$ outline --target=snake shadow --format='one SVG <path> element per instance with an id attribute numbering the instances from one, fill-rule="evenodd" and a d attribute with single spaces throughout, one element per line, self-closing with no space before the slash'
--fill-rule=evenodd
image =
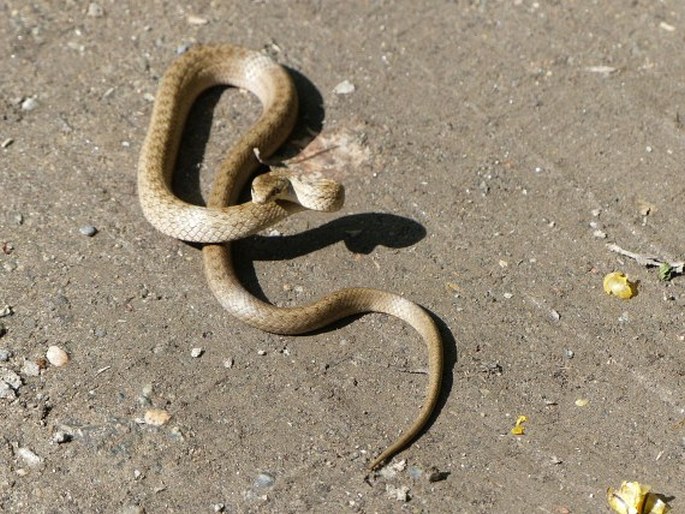
<path id="1" fill-rule="evenodd" d="M 351 252 L 368 255 L 381 245 L 390 248 L 402 248 L 412 246 L 425 237 L 426 233 L 425 229 L 420 223 L 404 217 L 383 213 L 363 213 L 341 217 L 309 230 L 294 235 L 278 236 L 252 236 L 232 243 L 233 265 L 244 286 L 250 293 L 264 301 L 269 301 L 259 283 L 254 263 L 260 261 L 291 260 L 341 242 Z M 435 421 L 444 407 L 453 387 L 454 380 L 453 370 L 458 358 L 456 342 L 452 333 L 446 323 L 431 310 L 426 309 L 435 322 L 441 334 L 443 342 L 444 371 L 439 400 L 429 421 L 416 437 L 421 437 Z M 313 332 L 311 334 L 329 332 L 350 324 L 365 314 L 359 314 L 345 318 Z"/>
<path id="2" fill-rule="evenodd" d="M 254 262 L 295 259 L 341 241 L 350 252 L 368 255 L 377 247 L 402 248 L 417 244 L 426 234 L 425 228 L 417 222 L 397 215 L 378 213 L 364 213 L 345 216 L 299 234 L 275 237 L 255 236 L 238 241 L 232 244 L 234 266 L 245 287 L 250 293 L 263 300 L 268 301 L 260 285 L 255 271 Z M 210 135 L 213 113 L 224 92 L 233 88 L 218 86 L 203 92 L 194 103 L 188 116 L 183 132 L 173 176 L 172 189 L 184 201 L 198 205 L 205 205 L 201 187 L 200 172 Z M 323 97 L 314 84 L 296 70 L 288 68 L 296 87 L 300 101 L 300 110 L 298 120 L 289 141 L 298 141 L 298 145 L 286 145 L 279 155 L 284 158 L 294 155 L 322 130 L 325 115 Z M 442 336 L 444 348 L 444 373 L 439 400 L 428 422 L 415 438 L 420 438 L 433 424 L 444 407 L 453 387 L 453 369 L 458 359 L 455 339 L 450 330 L 440 317 L 426 309 L 435 321 Z M 313 333 L 329 332 L 353 322 L 364 314 L 347 317 Z M 249 200 L 249 193 L 242 199 Z"/>

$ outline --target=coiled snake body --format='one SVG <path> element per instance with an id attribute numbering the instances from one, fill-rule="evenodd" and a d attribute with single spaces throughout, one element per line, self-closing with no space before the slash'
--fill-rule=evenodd
<path id="1" fill-rule="evenodd" d="M 341 289 L 303 307 L 280 308 L 259 300 L 246 291 L 234 273 L 229 244 L 219 244 L 251 235 L 305 208 L 328 211 L 336 210 L 342 205 L 343 191 L 341 185 L 329 180 L 274 171 L 258 176 L 252 183 L 252 201 L 235 206 L 238 195 L 249 177 L 259 165 L 254 149 L 262 156 L 270 156 L 289 136 L 297 116 L 297 95 L 288 73 L 279 65 L 263 54 L 228 45 L 196 46 L 175 61 L 164 75 L 157 94 L 149 127 L 141 152 L 138 169 L 138 193 L 144 215 L 159 231 L 182 240 L 203 243 L 203 259 L 210 288 L 219 301 L 233 316 L 261 330 L 281 334 L 300 334 L 312 331 L 353 314 L 368 312 L 381 312 L 400 318 L 415 328 L 427 344 L 429 369 L 426 399 L 415 421 L 393 442 L 369 464 L 370 469 L 376 468 L 409 444 L 426 424 L 438 400 L 443 364 L 441 337 L 432 318 L 424 309 L 404 298 L 388 292 L 365 288 Z M 192 104 L 201 92 L 214 85 L 231 85 L 245 89 L 256 95 L 264 106 L 261 117 L 237 142 L 222 163 L 215 177 L 206 207 L 188 204 L 176 197 L 171 189 L 171 179 L 184 123 Z"/>

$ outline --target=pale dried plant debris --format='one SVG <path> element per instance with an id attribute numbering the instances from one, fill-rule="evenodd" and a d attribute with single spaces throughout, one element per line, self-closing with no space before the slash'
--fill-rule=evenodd
<path id="1" fill-rule="evenodd" d="M 685 270 L 685 261 L 670 261 L 655 256 L 636 253 L 626 250 L 615 244 L 611 243 L 606 245 L 608 250 L 633 259 L 639 264 L 646 267 L 658 267 L 660 279 L 667 281 L 677 275 L 682 275 Z"/>

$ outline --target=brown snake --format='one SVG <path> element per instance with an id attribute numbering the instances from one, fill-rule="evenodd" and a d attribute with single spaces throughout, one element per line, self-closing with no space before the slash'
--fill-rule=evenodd
<path id="1" fill-rule="evenodd" d="M 306 208 L 331 211 L 342 206 L 343 190 L 338 184 L 328 180 L 277 171 L 258 176 L 253 183 L 253 201 L 236 205 L 238 195 L 250 176 L 260 165 L 255 149 L 263 156 L 270 156 L 289 136 L 297 116 L 297 95 L 289 75 L 285 69 L 263 54 L 230 45 L 195 46 L 176 60 L 165 73 L 158 90 L 148 131 L 141 152 L 138 169 L 138 191 L 144 216 L 163 233 L 183 240 L 203 243 L 203 259 L 210 288 L 219 301 L 233 316 L 261 330 L 281 334 L 300 334 L 310 332 L 347 316 L 368 312 L 381 312 L 400 318 L 413 326 L 425 341 L 428 349 L 428 381 L 426 398 L 415 421 L 368 465 L 371 470 L 376 468 L 411 443 L 427 422 L 437 402 L 442 378 L 443 356 L 441 336 L 432 318 L 423 308 L 400 296 L 388 292 L 366 288 L 350 288 L 339 290 L 303 307 L 281 308 L 261 301 L 246 291 L 234 273 L 228 241 L 248 236 Z M 234 146 L 222 163 L 215 177 L 206 207 L 188 204 L 176 197 L 171 188 L 171 178 L 175 164 L 183 127 L 191 106 L 202 91 L 217 85 L 229 85 L 245 89 L 256 95 L 263 105 L 262 115 Z"/>

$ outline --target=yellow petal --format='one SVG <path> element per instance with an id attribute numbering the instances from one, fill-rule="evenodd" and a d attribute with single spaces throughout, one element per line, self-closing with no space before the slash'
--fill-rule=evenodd
<path id="1" fill-rule="evenodd" d="M 527 417 L 523 415 L 519 415 L 516 420 L 515 425 L 511 430 L 511 434 L 519 436 L 525 434 L 525 428 L 523 425 L 528 419 Z"/>
<path id="2" fill-rule="evenodd" d="M 666 514 L 671 508 L 657 495 L 650 492 L 651 487 L 637 482 L 628 482 L 624 481 L 618 491 L 610 487 L 607 491 L 607 500 L 610 507 L 618 514 Z"/>
<path id="3" fill-rule="evenodd" d="M 622 299 L 629 299 L 636 295 L 636 284 L 629 281 L 625 274 L 621 272 L 613 272 L 605 275 L 603 282 L 603 287 L 606 293 Z"/>

